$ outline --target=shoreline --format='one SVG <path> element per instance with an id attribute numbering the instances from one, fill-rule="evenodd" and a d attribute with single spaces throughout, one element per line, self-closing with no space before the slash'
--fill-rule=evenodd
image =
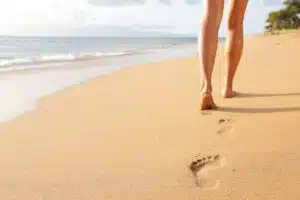
<path id="1" fill-rule="evenodd" d="M 236 88 L 240 95 L 233 99 L 221 99 L 218 91 L 222 82 L 220 78 L 224 64 L 223 56 L 224 48 L 219 48 L 213 80 L 214 97 L 221 110 L 200 112 L 198 106 L 199 102 L 200 76 L 197 56 L 125 68 L 121 71 L 92 79 L 41 99 L 39 108 L 0 125 L 0 154 L 2 161 L 0 168 L 4 172 L 0 179 L 1 199 L 55 199 L 59 200 L 94 199 L 172 199 L 176 200 L 195 199 L 216 199 L 220 200 L 245 198 L 253 200 L 264 199 L 294 199 L 300 194 L 298 189 L 300 160 L 300 148 L 298 144 L 300 108 L 299 60 L 297 55 L 290 52 L 299 52 L 300 35 L 296 32 L 287 35 L 250 37 L 246 38 L 244 54 L 237 73 Z M 194 161 L 205 163 L 197 173 L 197 184 L 189 166 Z"/>
<path id="2" fill-rule="evenodd" d="M 14 68 L 30 66 L 34 67 L 35 66 L 51 64 L 60 64 L 73 62 L 94 60 L 101 59 L 109 59 L 111 60 L 115 58 L 133 56 L 143 54 L 156 53 L 162 51 L 173 50 L 187 48 L 193 46 L 197 44 L 196 38 L 189 38 L 190 42 L 185 40 L 189 39 L 187 38 L 183 38 L 181 43 L 179 37 L 177 42 L 171 43 L 163 43 L 150 46 L 145 46 L 137 48 L 133 48 L 134 44 L 127 43 L 128 47 L 122 47 L 125 49 L 113 49 L 109 51 L 100 48 L 97 52 L 95 49 L 87 50 L 82 49 L 81 51 L 70 49 L 66 52 L 46 52 L 40 51 L 39 53 L 35 52 L 31 52 L 29 55 L 25 54 L 18 54 L 18 56 L 14 55 L 14 52 L 7 53 L 1 51 L 5 51 L 5 49 L 1 49 L 0 56 L 0 68 Z M 58 45 L 65 41 L 58 41 L 62 38 L 57 38 Z M 100 39 L 106 39 L 104 38 L 97 38 Z M 15 39 L 19 39 L 16 36 Z M 124 37 L 123 40 L 127 40 Z M 131 40 L 128 38 L 128 42 Z M 170 37 L 169 40 L 173 40 Z"/>
<path id="3" fill-rule="evenodd" d="M 111 59 L 98 59 L 85 61 L 62 63 L 57 63 L 38 65 L 41 67 L 22 67 L 22 69 L 5 71 L 0 72 L 0 92 L 7 94 L 2 100 L 2 105 L 0 105 L 1 114 L 0 115 L 0 123 L 3 123 L 25 113 L 29 110 L 32 110 L 40 99 L 44 97 L 73 86 L 87 81 L 92 78 L 116 72 L 121 70 L 124 68 L 129 68 L 146 63 L 151 64 L 167 60 L 178 59 L 193 55 L 194 45 L 182 45 L 179 47 L 167 48 L 162 51 L 152 52 L 124 57 L 122 56 Z M 22 90 L 29 90 L 27 94 Z"/>

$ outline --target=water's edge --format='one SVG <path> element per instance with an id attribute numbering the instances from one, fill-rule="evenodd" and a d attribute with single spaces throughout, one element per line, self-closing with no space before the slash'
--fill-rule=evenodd
<path id="1" fill-rule="evenodd" d="M 43 64 L 30 66 L 30 65 L 11 67 L 9 71 L 0 71 L 0 91 L 3 95 L 0 101 L 0 124 L 22 115 L 27 112 L 36 108 L 38 104 L 39 99 L 77 84 L 85 82 L 92 78 L 101 76 L 118 71 L 123 68 L 135 66 L 139 64 L 159 62 L 169 60 L 182 58 L 196 55 L 197 53 L 196 45 L 186 45 L 184 46 L 176 47 L 158 50 L 154 52 L 147 52 L 140 54 L 103 59 L 96 59 L 72 62 Z"/>

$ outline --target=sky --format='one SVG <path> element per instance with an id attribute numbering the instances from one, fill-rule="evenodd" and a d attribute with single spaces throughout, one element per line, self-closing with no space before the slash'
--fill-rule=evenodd
<path id="1" fill-rule="evenodd" d="M 199 27 L 203 14 L 203 0 L 7 0 L 1 0 L 0 15 L 0 35 L 25 36 L 118 36 L 122 37 L 133 36 L 166 36 L 173 35 L 198 36 Z M 282 7 L 282 0 L 249 0 L 248 6 L 245 18 L 245 35 L 254 34 L 263 32 L 266 17 L 270 11 L 277 10 Z M 220 32 L 221 37 L 226 36 L 226 22 L 228 2 L 226 2 L 223 19 Z"/>

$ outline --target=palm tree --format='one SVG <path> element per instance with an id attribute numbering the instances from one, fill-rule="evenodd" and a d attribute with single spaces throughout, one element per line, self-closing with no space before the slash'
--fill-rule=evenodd
<path id="1" fill-rule="evenodd" d="M 294 9 L 295 12 L 300 13 L 300 0 L 285 0 L 284 3 L 283 3 L 286 8 Z"/>
<path id="2" fill-rule="evenodd" d="M 268 17 L 266 21 L 269 25 L 265 26 L 266 31 L 278 30 L 285 29 L 294 29 L 300 27 L 300 20 L 299 16 L 300 12 L 300 0 L 285 0 L 283 4 L 284 4 L 285 7 L 283 9 L 269 13 Z"/>

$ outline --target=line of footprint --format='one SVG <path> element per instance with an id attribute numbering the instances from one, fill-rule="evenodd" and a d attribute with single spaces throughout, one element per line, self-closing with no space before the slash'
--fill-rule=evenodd
<path id="1" fill-rule="evenodd" d="M 227 125 L 223 127 L 219 130 L 217 132 L 218 135 L 221 135 L 225 133 L 229 132 L 233 130 L 233 127 L 229 124 L 233 122 L 233 120 L 229 119 L 220 119 L 218 122 L 218 124 L 224 125 L 222 124 Z"/>
<path id="2" fill-rule="evenodd" d="M 218 165 L 216 166 L 221 167 L 221 156 L 218 154 L 214 154 L 216 155 L 212 155 L 201 157 L 192 162 L 191 163 L 189 167 L 191 171 L 194 176 L 196 185 L 197 187 L 204 188 L 203 185 L 202 183 L 201 185 L 201 179 L 204 177 L 199 176 L 200 172 L 212 164 Z M 220 119 L 218 122 L 218 124 L 222 125 L 226 125 L 216 132 L 218 133 L 216 134 L 221 135 L 225 133 L 229 132 L 233 130 L 233 127 L 229 124 L 233 122 L 233 120 L 229 119 Z M 208 188 L 209 189 L 219 187 L 217 186 L 219 182 L 220 181 L 215 181 L 215 185 L 214 183 L 213 186 Z"/>

